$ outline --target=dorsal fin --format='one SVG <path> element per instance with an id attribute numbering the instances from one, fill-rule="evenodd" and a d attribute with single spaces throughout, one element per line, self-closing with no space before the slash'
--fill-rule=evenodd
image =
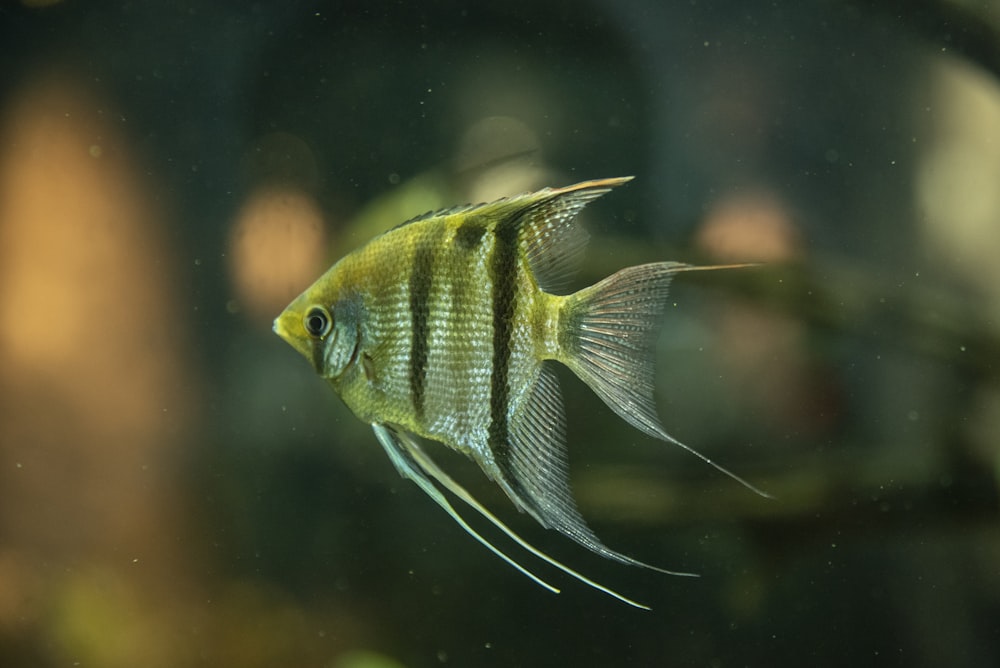
<path id="1" fill-rule="evenodd" d="M 612 188 L 627 182 L 633 178 L 632 176 L 587 181 L 557 189 L 544 189 L 527 196 L 531 200 L 519 221 L 521 238 L 525 245 L 526 255 L 533 273 L 541 288 L 547 292 L 560 293 L 579 266 L 589 235 L 575 219 L 580 210 L 593 200 L 608 192 Z"/>
<path id="2" fill-rule="evenodd" d="M 459 214 L 477 214 L 489 219 L 498 219 L 517 226 L 533 273 L 541 288 L 549 293 L 559 293 L 578 268 L 589 234 L 574 220 L 582 208 L 614 187 L 630 181 L 633 177 L 627 176 L 582 182 L 561 188 L 548 188 L 506 197 L 486 203 L 466 204 L 429 211 L 404 221 L 393 229 L 434 218 Z"/>
<path id="3" fill-rule="evenodd" d="M 466 204 L 458 205 L 428 211 L 408 219 L 392 228 L 394 230 L 414 223 L 433 218 L 467 212 L 488 205 L 483 203 L 475 204 L 470 203 Z"/>

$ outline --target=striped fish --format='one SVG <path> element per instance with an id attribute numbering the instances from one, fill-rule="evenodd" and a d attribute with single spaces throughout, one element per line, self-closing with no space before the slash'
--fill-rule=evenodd
<path id="1" fill-rule="evenodd" d="M 273 330 L 310 361 L 358 418 L 373 425 L 375 434 L 400 474 L 416 483 L 475 539 L 546 589 L 558 591 L 479 535 L 453 508 L 443 489 L 467 504 L 530 553 L 583 582 L 635 607 L 647 607 L 595 582 L 531 546 L 487 510 L 428 457 L 417 438 L 436 440 L 473 458 L 520 510 L 608 559 L 670 573 L 607 548 L 583 521 L 571 493 L 567 472 L 565 415 L 552 361 L 567 365 L 623 419 L 647 434 L 682 447 L 758 493 L 763 493 L 667 434 L 655 413 L 652 345 L 672 277 L 680 271 L 721 268 L 662 262 L 626 268 L 590 287 L 564 297 L 557 294 L 577 266 L 588 236 L 573 218 L 588 203 L 631 178 L 601 179 L 427 214 L 401 224 L 341 259 L 280 314 Z"/>

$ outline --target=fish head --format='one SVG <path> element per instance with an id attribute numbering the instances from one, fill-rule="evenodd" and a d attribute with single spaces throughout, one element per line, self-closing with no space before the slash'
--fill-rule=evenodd
<path id="1" fill-rule="evenodd" d="M 328 380 L 336 380 L 357 361 L 360 338 L 361 301 L 357 295 L 330 292 L 322 289 L 321 282 L 316 283 L 291 302 L 274 321 L 273 330 L 311 363 L 318 374 Z"/>

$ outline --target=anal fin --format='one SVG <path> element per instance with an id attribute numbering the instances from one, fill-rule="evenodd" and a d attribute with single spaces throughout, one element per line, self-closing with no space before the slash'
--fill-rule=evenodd
<path id="1" fill-rule="evenodd" d="M 503 475 L 498 482 L 510 498 L 520 507 L 527 511 L 545 527 L 555 529 L 595 553 L 612 560 L 673 575 L 689 576 L 693 574 L 672 571 L 648 564 L 608 548 L 593 532 L 580 514 L 570 488 L 566 452 L 566 435 L 564 411 L 558 381 L 549 363 L 543 362 L 538 368 L 535 379 L 516 408 L 510 421 L 508 451 L 499 463 Z"/>

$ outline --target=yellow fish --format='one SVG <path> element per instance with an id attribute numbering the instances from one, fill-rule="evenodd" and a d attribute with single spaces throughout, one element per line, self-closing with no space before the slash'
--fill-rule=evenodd
<path id="1" fill-rule="evenodd" d="M 592 286 L 566 296 L 555 294 L 578 265 L 588 235 L 573 219 L 585 205 L 631 177 L 598 180 L 425 214 L 399 225 L 338 261 L 286 308 L 274 322 L 274 331 L 310 361 L 357 417 L 373 426 L 376 436 L 401 475 L 412 480 L 479 542 L 543 587 L 559 592 L 475 532 L 453 508 L 441 488 L 450 491 L 532 554 L 585 583 L 633 606 L 647 607 L 589 579 L 531 546 L 480 504 L 430 459 L 415 437 L 436 440 L 473 458 L 520 510 L 606 558 L 667 572 L 607 548 L 584 522 L 572 497 L 567 474 L 564 409 L 552 361 L 567 365 L 621 417 L 645 433 L 684 448 L 756 492 L 767 495 L 667 434 L 655 412 L 652 348 L 672 277 L 680 271 L 721 268 L 662 262 L 626 268 Z"/>

